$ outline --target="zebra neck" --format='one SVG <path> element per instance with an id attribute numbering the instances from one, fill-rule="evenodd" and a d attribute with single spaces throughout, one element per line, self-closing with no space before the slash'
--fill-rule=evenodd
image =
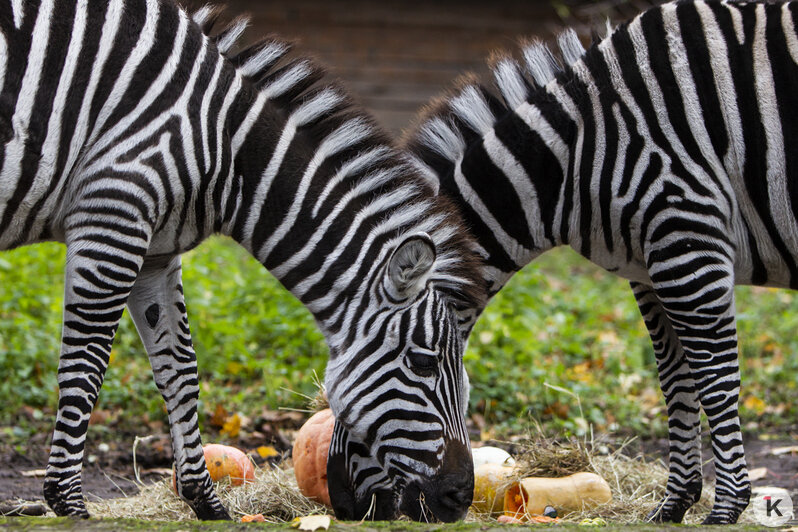
<path id="1" fill-rule="evenodd" d="M 351 267 L 355 257 L 341 249 L 352 221 L 351 212 L 340 212 L 347 203 L 342 194 L 363 177 L 363 169 L 384 162 L 389 152 L 387 146 L 366 142 L 368 135 L 376 135 L 366 119 L 353 115 L 345 119 L 307 126 L 297 114 L 302 110 L 281 108 L 267 101 L 261 110 L 255 111 L 259 115 L 237 151 L 235 159 L 239 196 L 236 212 L 229 228 L 230 235 L 243 246 L 290 290 L 306 303 L 313 298 L 314 285 L 329 274 L 327 261 L 337 259 L 336 267 L 344 269 Z M 365 150 L 367 155 L 353 156 L 353 151 Z M 349 173 L 343 167 L 348 163 Z"/>
<path id="2" fill-rule="evenodd" d="M 558 100 L 547 93 L 538 104 L 533 98 L 513 108 L 505 107 L 500 115 L 493 113 L 503 105 L 480 86 L 481 92 L 465 90 L 447 109 L 456 120 L 429 119 L 407 145 L 428 177 L 439 185 L 439 194 L 449 199 L 460 209 L 484 257 L 483 276 L 492 296 L 521 268 L 549 249 L 567 243 L 572 233 L 568 214 L 571 204 L 569 200 L 572 144 L 576 127 Z"/>
<path id="3" fill-rule="evenodd" d="M 465 238 L 458 220 L 449 219 L 431 190 L 388 143 L 367 115 L 353 108 L 331 116 L 322 109 L 309 109 L 305 106 L 286 109 L 269 104 L 264 107 L 236 154 L 235 168 L 240 190 L 236 212 L 228 233 L 241 244 L 311 311 L 333 347 L 335 334 L 347 332 L 364 294 L 375 291 L 390 254 L 397 244 L 412 234 L 424 232 L 443 250 L 450 249 L 454 240 Z M 433 275 L 432 281 L 443 285 L 463 282 L 451 256 L 440 254 L 441 271 Z M 327 116 L 319 120 L 307 122 L 307 115 Z M 319 100 L 318 106 L 327 105 L 334 100 Z"/>
<path id="4" fill-rule="evenodd" d="M 516 107 L 499 119 L 483 137 L 480 148 L 469 150 L 463 161 L 463 173 L 475 175 L 481 165 L 494 168 L 494 172 L 486 174 L 484 186 L 494 188 L 502 193 L 485 195 L 486 204 L 498 223 L 495 233 L 508 259 L 499 266 L 499 288 L 505 284 L 513 274 L 545 252 L 557 246 L 570 244 L 574 235 L 571 213 L 574 204 L 573 171 L 573 156 L 575 145 L 579 141 L 578 126 L 566 110 L 571 102 L 561 102 L 560 86 L 549 86 L 549 92 L 541 89 L 541 98 L 534 98 Z M 494 253 L 497 258 L 490 261 L 498 266 L 499 253 Z"/>
<path id="5" fill-rule="evenodd" d="M 311 311 L 322 329 L 333 352 L 351 343 L 357 328 L 372 325 L 357 319 L 368 305 L 387 305 L 383 296 L 387 262 L 395 248 L 412 236 L 431 240 L 437 255 L 427 283 L 464 306 L 479 307 L 484 295 L 470 241 L 461 221 L 399 152 L 363 110 L 352 103 L 344 91 L 308 58 L 290 54 L 288 44 L 269 39 L 234 58 L 241 87 L 226 125 L 233 161 L 231 179 L 220 208 L 221 231 L 238 241 Z"/>

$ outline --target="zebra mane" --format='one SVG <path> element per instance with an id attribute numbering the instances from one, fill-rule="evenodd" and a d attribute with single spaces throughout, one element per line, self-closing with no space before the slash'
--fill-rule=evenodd
<path id="1" fill-rule="evenodd" d="M 436 242 L 438 257 L 435 275 L 438 286 L 467 308 L 483 308 L 485 295 L 476 258 L 459 257 L 454 251 L 474 247 L 469 234 L 450 201 L 434 193 L 421 173 L 394 149 L 395 145 L 365 110 L 353 100 L 337 79 L 332 76 L 308 53 L 292 53 L 293 43 L 271 35 L 239 50 L 235 50 L 250 21 L 248 16 L 239 16 L 215 34 L 213 29 L 224 10 L 224 6 L 206 5 L 190 14 L 193 21 L 216 46 L 218 50 L 255 89 L 258 97 L 278 101 L 283 108 L 294 115 L 296 125 L 318 129 L 310 135 L 321 137 L 348 121 L 353 122 L 346 130 L 356 141 L 368 137 L 377 146 L 372 151 L 383 155 L 369 158 L 368 166 L 388 165 L 396 167 L 381 172 L 386 180 L 402 179 L 417 185 L 419 190 L 426 188 L 434 203 L 428 213 L 430 217 L 450 220 L 452 228 L 440 232 L 442 242 Z M 342 163 L 341 169 L 356 173 L 362 170 L 364 157 Z"/>
<path id="2" fill-rule="evenodd" d="M 294 45 L 290 41 L 271 35 L 263 38 L 253 44 L 234 51 L 250 22 L 249 16 L 238 16 L 217 33 L 212 33 L 224 10 L 223 6 L 205 5 L 190 15 L 200 29 L 216 46 L 220 54 L 228 60 L 244 78 L 251 82 L 258 92 L 267 91 L 270 99 L 283 98 L 292 101 L 307 93 L 317 82 L 327 77 L 324 69 L 311 56 L 289 57 Z M 338 90 L 332 80 L 325 80 L 328 87 Z"/>
<path id="3" fill-rule="evenodd" d="M 568 76 L 572 67 L 586 52 L 574 30 L 568 28 L 557 37 L 558 56 L 540 40 L 522 40 L 519 47 L 523 59 L 520 63 L 505 51 L 494 52 L 489 60 L 495 88 L 498 92 L 498 97 L 473 74 L 467 74 L 456 83 L 455 88 L 431 103 L 416 120 L 416 125 L 405 134 L 403 144 L 414 152 L 419 148 L 431 150 L 448 161 L 456 162 L 466 149 L 466 142 L 462 133 L 463 127 L 481 136 L 489 132 L 503 115 L 529 101 L 549 83 L 559 77 Z M 432 182 L 437 179 L 427 175 Z"/>

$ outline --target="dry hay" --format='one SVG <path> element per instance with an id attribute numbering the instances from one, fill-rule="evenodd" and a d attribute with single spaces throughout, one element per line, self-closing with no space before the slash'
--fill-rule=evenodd
<path id="1" fill-rule="evenodd" d="M 327 513 L 328 509 L 304 497 L 298 490 L 292 469 L 255 467 L 255 482 L 236 487 L 223 480 L 215 484 L 216 491 L 233 518 L 238 520 L 244 515 L 262 513 L 267 521 L 277 523 L 288 522 L 296 517 Z M 154 484 L 142 486 L 139 495 L 87 503 L 89 512 L 95 517 L 108 518 L 133 518 L 162 521 L 181 521 L 196 520 L 194 513 L 173 491 L 170 477 Z"/>
<path id="2" fill-rule="evenodd" d="M 538 435 L 520 444 L 520 452 L 516 455 L 517 471 L 516 478 L 535 477 L 560 477 L 583 471 L 596 473 L 607 481 L 613 494 L 612 502 L 593 508 L 561 516 L 562 521 L 577 522 L 590 518 L 603 518 L 608 522 L 620 524 L 641 523 L 664 496 L 668 475 L 667 468 L 659 461 L 653 462 L 640 455 L 629 456 L 625 448 L 630 441 L 611 452 L 606 445 L 590 440 L 555 441 Z M 701 498 L 686 514 L 684 522 L 688 524 L 700 523 L 712 508 L 714 484 L 705 483 Z M 741 523 L 754 522 L 749 509 L 740 518 Z M 491 520 L 487 515 L 476 515 L 476 519 L 482 521 Z"/>
<path id="3" fill-rule="evenodd" d="M 607 481 L 613 493 L 613 499 L 610 503 L 587 510 L 560 516 L 563 522 L 579 522 L 584 519 L 601 517 L 610 523 L 626 524 L 643 522 L 648 514 L 663 497 L 668 471 L 661 462 L 648 461 L 642 456 L 629 456 L 623 446 L 613 451 L 606 446 L 593 441 L 573 440 L 566 442 L 551 440 L 538 435 L 523 442 L 510 444 L 516 449 L 517 477 L 560 477 L 583 471 L 595 472 Z M 292 469 L 284 464 L 281 468 L 255 468 L 256 482 L 233 488 L 226 480 L 216 484 L 216 491 L 235 520 L 246 514 L 262 513 L 267 521 L 281 523 L 304 515 L 331 513 L 328 509 L 304 497 L 298 490 Z M 195 516 L 188 506 L 172 491 L 170 478 L 166 478 L 160 482 L 142 487 L 139 495 L 88 503 L 88 509 L 95 517 L 118 518 L 133 517 L 141 519 L 172 521 L 194 520 Z M 713 485 L 706 485 L 700 501 L 686 514 L 685 524 L 699 523 L 711 510 Z M 486 514 L 481 514 L 471 509 L 466 522 L 496 523 L 495 519 Z M 754 522 L 750 508 L 739 518 L 742 523 Z"/>

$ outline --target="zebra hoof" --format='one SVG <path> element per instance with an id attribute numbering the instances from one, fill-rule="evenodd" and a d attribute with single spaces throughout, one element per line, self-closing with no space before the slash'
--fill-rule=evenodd
<path id="1" fill-rule="evenodd" d="M 658 505 L 646 518 L 646 522 L 663 523 L 681 523 L 687 511 L 700 499 L 703 483 L 701 479 L 697 479 L 686 483 L 685 487 L 676 493 L 671 487 L 666 488 L 666 496 Z"/>
<path id="2" fill-rule="evenodd" d="M 728 512 L 718 512 L 712 511 L 704 520 L 701 525 L 729 525 L 734 524 L 737 522 L 739 515 L 734 515 Z"/>
<path id="3" fill-rule="evenodd" d="M 44 498 L 49 506 L 57 516 L 64 517 L 72 517 L 82 519 L 88 519 L 90 515 L 86 508 L 79 491 L 77 496 L 67 497 L 61 489 L 58 481 L 45 481 L 43 492 Z"/>
<path id="4" fill-rule="evenodd" d="M 747 507 L 750 501 L 751 489 L 748 483 L 737 492 L 730 495 L 727 491 L 723 493 L 716 492 L 716 503 L 710 513 L 702 523 L 704 525 L 727 525 L 737 523 L 739 516 Z"/>
<path id="5" fill-rule="evenodd" d="M 48 504 L 55 514 L 60 517 L 72 517 L 80 519 L 87 519 L 91 516 L 83 504 L 68 503 L 64 501 L 54 501 L 48 500 Z"/>
<path id="6" fill-rule="evenodd" d="M 728 525 L 737 523 L 740 514 L 744 511 L 748 504 L 748 499 L 744 496 L 739 502 L 734 503 L 733 507 L 713 508 L 709 514 L 702 523 L 704 525 Z"/>
<path id="7" fill-rule="evenodd" d="M 230 521 L 232 519 L 226 509 L 220 503 L 214 504 L 208 504 L 192 506 L 198 519 L 204 521 L 225 520 Z"/>
<path id="8" fill-rule="evenodd" d="M 687 510 L 691 507 L 693 503 L 685 501 L 677 502 L 670 498 L 667 498 L 662 502 L 653 510 L 648 515 L 645 521 L 655 523 L 681 523 Z"/>

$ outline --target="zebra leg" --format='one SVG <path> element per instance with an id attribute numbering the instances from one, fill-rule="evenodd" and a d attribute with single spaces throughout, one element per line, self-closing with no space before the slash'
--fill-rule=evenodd
<path id="1" fill-rule="evenodd" d="M 145 263 L 129 297 L 128 308 L 149 356 L 155 381 L 165 401 L 169 420 L 176 470 L 176 482 L 178 494 L 188 503 L 200 520 L 231 519 L 214 490 L 205 462 L 198 424 L 197 404 L 199 389 L 196 358 L 191 339 L 182 288 L 180 257 Z"/>
<path id="2" fill-rule="evenodd" d="M 681 256 L 675 261 L 672 254 L 661 262 L 649 263 L 655 291 L 679 339 L 688 362 L 702 408 L 706 414 L 710 430 L 716 474 L 715 503 L 704 524 L 733 524 L 748 504 L 751 490 L 747 472 L 738 412 L 740 380 L 737 350 L 737 338 L 734 308 L 734 281 L 732 260 L 715 246 L 703 247 L 703 241 L 693 238 L 685 239 L 683 254 L 689 256 L 691 261 L 686 268 Z"/>
<path id="3" fill-rule="evenodd" d="M 632 281 L 631 286 L 643 317 L 650 334 L 656 357 L 661 388 L 665 397 L 668 415 L 669 439 L 669 474 L 665 497 L 647 517 L 647 521 L 680 523 L 686 511 L 700 498 L 702 487 L 700 424 L 700 407 L 692 376 L 680 342 L 659 300 L 651 287 Z"/>
<path id="4" fill-rule="evenodd" d="M 67 251 L 62 342 L 58 372 L 59 398 L 58 408 L 43 492 L 45 499 L 56 514 L 87 518 L 88 514 L 82 495 L 81 480 L 82 462 L 89 419 L 104 378 L 115 333 L 129 294 L 140 268 L 149 240 L 149 231 L 141 229 L 138 239 L 127 234 L 112 235 L 113 229 L 83 226 L 67 235 Z M 114 245 L 122 241 L 125 245 Z"/>

